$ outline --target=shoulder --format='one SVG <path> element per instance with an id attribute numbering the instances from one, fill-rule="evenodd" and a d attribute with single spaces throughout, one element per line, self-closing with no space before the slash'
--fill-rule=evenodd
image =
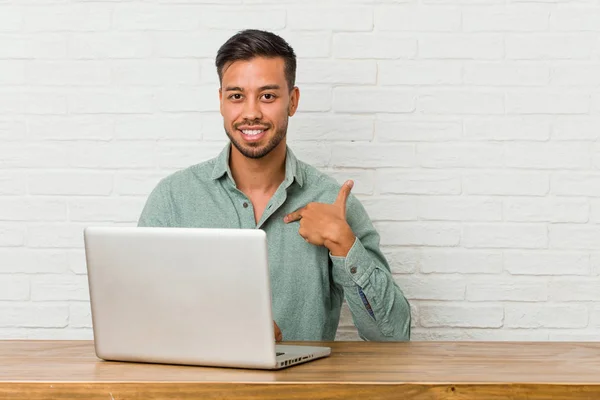
<path id="1" fill-rule="evenodd" d="M 212 175 L 214 168 L 216 158 L 211 159 L 171 173 L 160 180 L 156 186 L 155 190 L 164 193 L 164 194 L 189 190 L 193 188 L 207 187 L 206 183 L 212 181 Z"/>

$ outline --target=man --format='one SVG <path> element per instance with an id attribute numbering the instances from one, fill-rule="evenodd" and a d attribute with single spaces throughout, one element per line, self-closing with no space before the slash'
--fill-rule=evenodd
<path id="1" fill-rule="evenodd" d="M 361 339 L 377 341 L 410 339 L 410 307 L 402 292 L 393 280 L 388 263 L 379 248 L 379 237 L 361 203 L 351 193 L 353 182 L 349 181 L 340 186 L 336 181 L 297 159 L 286 143 L 288 120 L 298 109 L 300 93 L 295 84 L 296 59 L 293 49 L 280 37 L 269 32 L 248 29 L 231 37 L 218 51 L 216 65 L 220 82 L 219 97 L 225 131 L 230 141 L 218 157 L 177 172 L 162 180 L 150 195 L 140 217 L 139 226 L 263 229 L 267 235 L 276 340 L 335 340 L 342 301 L 346 299 Z"/>

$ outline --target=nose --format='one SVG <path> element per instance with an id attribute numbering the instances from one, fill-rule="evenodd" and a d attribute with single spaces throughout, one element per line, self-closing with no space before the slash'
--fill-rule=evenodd
<path id="1" fill-rule="evenodd" d="M 243 115 L 244 119 L 252 121 L 254 120 L 258 120 L 262 119 L 262 111 L 261 113 L 259 102 L 254 99 L 249 98 L 244 103 Z"/>

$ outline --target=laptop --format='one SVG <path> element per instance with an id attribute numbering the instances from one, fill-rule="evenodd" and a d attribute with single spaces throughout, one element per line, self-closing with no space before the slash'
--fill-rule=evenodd
<path id="1" fill-rule="evenodd" d="M 84 243 L 88 275 L 95 353 L 102 360 L 276 370 L 331 355 L 329 347 L 275 344 L 274 334 L 266 234 L 260 229 L 221 229 L 130 227 L 87 227 L 84 231 Z"/>

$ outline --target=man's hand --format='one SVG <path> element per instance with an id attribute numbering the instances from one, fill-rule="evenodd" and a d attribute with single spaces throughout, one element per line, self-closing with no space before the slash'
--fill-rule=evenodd
<path id="1" fill-rule="evenodd" d="M 287 215 L 284 219 L 285 224 L 300 220 L 299 234 L 309 243 L 319 246 L 324 246 L 328 248 L 333 256 L 345 257 L 353 245 L 355 240 L 355 236 L 346 220 L 346 203 L 353 186 L 353 181 L 350 180 L 345 182 L 342 186 L 334 203 L 330 204 L 313 202 Z"/>
<path id="2" fill-rule="evenodd" d="M 277 324 L 273 320 L 274 328 L 274 333 L 275 341 L 282 341 L 283 337 L 282 338 L 282 333 L 280 329 Z"/>

